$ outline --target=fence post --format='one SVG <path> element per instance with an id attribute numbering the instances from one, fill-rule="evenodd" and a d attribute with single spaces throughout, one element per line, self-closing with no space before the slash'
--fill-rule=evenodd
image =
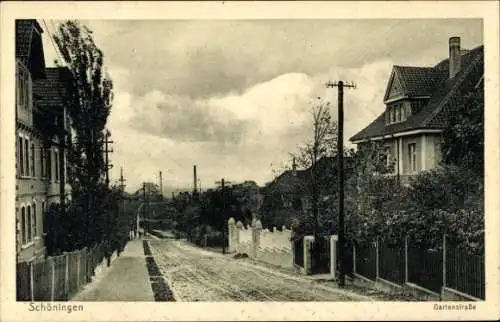
<path id="1" fill-rule="evenodd" d="M 30 264 L 30 293 L 31 301 L 34 301 L 34 268 L 33 261 L 31 261 Z"/>
<path id="2" fill-rule="evenodd" d="M 356 273 L 356 245 L 354 241 L 352 242 L 353 248 L 353 274 Z"/>
<path id="3" fill-rule="evenodd" d="M 443 287 L 446 287 L 446 251 L 446 234 L 443 234 L 443 268 L 442 266 L 443 272 Z"/>
<path id="4" fill-rule="evenodd" d="M 408 236 L 405 236 L 405 247 L 404 245 L 405 251 L 405 283 L 408 283 L 409 279 L 408 272 Z"/>
<path id="5" fill-rule="evenodd" d="M 52 257 L 49 258 L 49 259 L 51 263 L 52 278 L 51 279 L 51 301 L 54 301 L 55 297 L 55 259 Z"/>
<path id="6" fill-rule="evenodd" d="M 376 253 L 376 279 L 380 278 L 379 277 L 379 239 L 378 236 L 375 243 Z"/>
<path id="7" fill-rule="evenodd" d="M 68 299 L 69 295 L 69 258 L 68 253 L 64 252 L 65 260 L 65 281 L 64 288 L 65 298 Z"/>
<path id="8" fill-rule="evenodd" d="M 77 290 L 79 290 L 80 284 L 80 270 L 81 255 L 81 251 L 78 251 L 77 262 L 77 272 L 76 277 L 77 281 L 76 286 Z"/>
<path id="9" fill-rule="evenodd" d="M 336 235 L 331 235 L 329 240 L 330 244 L 330 272 L 333 278 L 335 279 L 337 274 L 336 275 L 337 257 L 337 246 L 338 236 Z"/>

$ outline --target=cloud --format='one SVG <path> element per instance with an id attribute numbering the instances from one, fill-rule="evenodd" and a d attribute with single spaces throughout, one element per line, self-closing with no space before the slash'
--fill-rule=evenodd
<path id="1" fill-rule="evenodd" d="M 337 109 L 336 90 L 325 88 L 324 83 L 329 75 L 336 79 L 358 79 L 358 90 L 346 94 L 345 114 L 346 122 L 345 140 L 366 124 L 366 115 L 375 116 L 383 107 L 380 100 L 386 82 L 392 65 L 385 60 L 357 68 L 332 67 L 327 73 L 310 76 L 303 73 L 288 73 L 250 87 L 241 93 L 233 92 L 226 95 L 195 99 L 168 93 L 155 89 L 139 97 L 127 92 L 117 92 L 109 123 L 114 135 L 122 142 L 117 148 L 117 157 L 127 164 L 134 164 L 134 183 L 138 184 L 158 168 L 170 169 L 172 176 L 164 178 L 177 179 L 170 183 L 191 186 L 191 166 L 196 163 L 199 167 L 199 175 L 211 184 L 222 176 L 238 181 L 252 179 L 262 184 L 272 176 L 272 163 L 275 168 L 288 161 L 290 152 L 295 150 L 311 136 L 310 102 L 319 97 L 333 102 L 331 112 L 336 120 Z M 128 78 L 128 74 L 118 67 L 116 75 L 110 70 L 117 87 Z"/>
<path id="2" fill-rule="evenodd" d="M 169 21 L 131 20 L 84 21 L 94 32 L 95 41 L 104 52 L 105 64 L 114 81 L 115 100 L 108 124 L 115 142 L 111 177 L 118 178 L 120 165 L 124 167 L 127 183 L 132 190 L 142 182 L 155 180 L 158 171 L 163 170 L 164 185 L 174 187 L 192 187 L 192 164 L 197 164 L 203 187 L 208 187 L 222 177 L 235 181 L 252 179 L 262 184 L 272 178 L 272 169 L 288 161 L 289 155 L 310 136 L 310 101 L 318 97 L 331 102 L 333 119 L 337 119 L 337 89 L 324 87 L 325 81 L 354 81 L 359 86 L 354 90 L 345 89 L 345 141 L 377 117 L 384 109 L 382 98 L 393 65 L 432 66 L 448 55 L 448 37 L 461 36 L 464 48 L 471 48 L 482 43 L 482 21 L 478 19 L 381 20 L 248 20 L 244 21 L 174 20 Z M 51 43 L 44 38 L 44 47 L 50 47 Z"/>

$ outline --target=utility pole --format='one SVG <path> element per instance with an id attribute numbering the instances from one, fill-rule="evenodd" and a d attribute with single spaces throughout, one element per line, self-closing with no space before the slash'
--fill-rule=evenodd
<path id="1" fill-rule="evenodd" d="M 226 214 L 226 210 L 225 189 L 225 184 L 228 183 L 232 183 L 229 181 L 225 181 L 225 179 L 221 177 L 221 180 L 216 182 L 221 188 L 222 209 L 223 221 L 222 233 L 223 235 L 223 242 L 222 253 L 225 254 L 226 250 L 226 227 L 227 221 Z"/>
<path id="2" fill-rule="evenodd" d="M 326 82 L 326 88 L 338 87 L 338 132 L 337 136 L 338 144 L 337 152 L 338 170 L 339 175 L 338 182 L 339 199 L 338 202 L 338 238 L 339 244 L 338 248 L 339 252 L 338 254 L 339 270 L 339 286 L 344 288 L 345 284 L 344 252 L 344 238 L 345 231 L 344 222 L 344 177 L 343 154 L 343 128 L 344 118 L 343 103 L 344 87 L 351 88 L 356 88 L 355 83 L 345 84 L 342 80 L 337 82 Z"/>
<path id="3" fill-rule="evenodd" d="M 120 187 L 119 185 L 121 196 L 121 202 L 122 212 L 123 210 L 122 216 L 125 212 L 125 193 L 124 188 L 125 190 L 125 186 L 124 182 L 126 181 L 123 176 L 123 169 L 124 168 L 120 167 L 120 177 L 119 182 L 120 180 Z M 131 227 L 129 227 L 129 237 L 130 235 Z M 130 223 L 129 223 L 130 225 L 132 224 Z"/>
<path id="4" fill-rule="evenodd" d="M 143 200 L 144 204 L 143 209 L 144 209 L 143 214 L 143 223 L 144 235 L 146 232 L 146 227 L 147 223 L 146 219 L 147 211 L 146 206 L 147 208 L 146 190 L 146 184 L 147 183 L 143 182 Z"/>
<path id="5" fill-rule="evenodd" d="M 109 191 L 109 169 L 113 167 L 109 162 L 109 153 L 113 152 L 112 148 L 110 151 L 108 144 L 112 144 L 114 142 L 109 140 L 110 132 L 106 129 L 105 136 L 105 151 L 104 149 L 105 157 L 105 181 L 106 187 Z M 109 247 L 111 246 L 110 220 L 111 204 L 111 200 L 109 192 L 108 193 L 106 209 L 106 239 Z M 108 268 L 110 266 L 111 256 L 112 250 L 111 253 L 108 252 L 107 263 Z M 108 247 L 109 252 L 110 250 Z"/>
<path id="6" fill-rule="evenodd" d="M 193 167 L 193 193 L 196 194 L 197 192 L 197 187 L 198 183 L 197 178 L 197 167 L 195 164 Z"/>
<path id="7" fill-rule="evenodd" d="M 120 180 L 119 178 L 120 184 L 120 188 L 123 192 L 125 187 L 124 181 L 125 183 L 126 179 L 124 179 L 123 174 L 123 169 L 121 166 L 120 171 Z"/>
<path id="8" fill-rule="evenodd" d="M 105 138 L 105 142 L 104 140 L 105 146 L 105 151 L 104 149 L 105 155 L 105 168 L 106 166 L 105 179 L 106 185 L 109 189 L 109 169 L 110 169 L 114 166 L 111 164 L 109 164 L 109 153 L 111 153 L 113 152 L 112 148 L 110 151 L 108 144 L 112 144 L 114 142 L 109 140 L 110 134 L 111 133 L 107 130 L 106 129 Z"/>
<path id="9" fill-rule="evenodd" d="M 162 171 L 159 171 L 159 175 L 160 187 L 160 199 L 163 200 L 163 193 L 162 178 Z"/>

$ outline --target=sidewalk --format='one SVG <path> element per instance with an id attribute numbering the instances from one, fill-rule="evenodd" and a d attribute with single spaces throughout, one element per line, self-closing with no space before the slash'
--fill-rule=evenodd
<path id="1" fill-rule="evenodd" d="M 128 242 L 122 254 L 96 280 L 89 284 L 81 291 L 70 300 L 72 301 L 154 301 L 153 294 L 150 283 L 142 243 L 142 239 L 136 239 Z"/>

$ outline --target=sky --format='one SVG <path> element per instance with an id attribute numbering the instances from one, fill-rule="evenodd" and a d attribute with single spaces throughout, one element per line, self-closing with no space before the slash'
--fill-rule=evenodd
<path id="1" fill-rule="evenodd" d="M 118 180 L 122 166 L 128 190 L 134 192 L 144 181 L 158 182 L 158 172 L 162 170 L 164 192 L 193 188 L 193 165 L 197 165 L 201 189 L 212 188 L 221 177 L 234 183 L 252 179 L 262 186 L 290 162 L 290 153 L 296 152 L 311 136 L 311 102 L 319 99 L 331 102 L 332 118 L 337 119 L 337 88 L 325 88 L 325 82 L 342 80 L 356 83 L 357 89 L 344 91 L 344 142 L 371 122 L 384 110 L 383 97 L 393 65 L 432 66 L 448 56 L 448 38 L 454 36 L 461 37 L 462 47 L 470 49 L 483 44 L 482 21 L 477 19 L 333 20 L 99 20 L 81 21 L 93 31 L 95 43 L 104 53 L 104 64 L 114 83 L 114 100 L 108 123 L 113 142 L 111 181 Z M 57 22 L 47 21 L 44 27 L 44 48 L 47 64 L 52 67 L 57 54 L 49 35 L 54 33 Z"/>

